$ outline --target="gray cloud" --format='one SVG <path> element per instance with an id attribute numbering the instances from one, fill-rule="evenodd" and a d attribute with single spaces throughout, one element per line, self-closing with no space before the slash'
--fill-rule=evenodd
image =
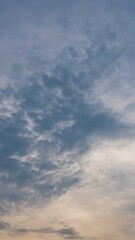
<path id="1" fill-rule="evenodd" d="M 82 239 L 75 230 L 74 228 L 63 228 L 58 230 L 57 231 L 57 232 L 60 236 L 65 238 L 68 239 Z"/>
<path id="2" fill-rule="evenodd" d="M 10 229 L 10 224 L 6 222 L 0 222 L 0 230 L 5 230 Z"/>
<path id="3" fill-rule="evenodd" d="M 29 233 L 40 234 L 56 234 L 60 236 L 65 239 L 82 239 L 79 235 L 79 234 L 74 228 L 70 227 L 66 227 L 58 229 L 48 228 L 31 229 L 27 228 L 16 228 L 12 227 L 9 223 L 4 222 L 0 222 L 0 230 L 9 232 L 10 234 L 17 235 L 24 235 Z"/>
<path id="4" fill-rule="evenodd" d="M 6 182 L 17 183 L 12 192 L 12 194 L 8 189 L 8 194 L 3 194 L 3 198 L 17 202 L 27 199 L 30 193 L 23 190 L 26 186 L 33 189 L 34 193 L 31 197 L 38 195 L 48 198 L 54 195 L 58 195 L 69 188 L 79 183 L 79 172 L 77 171 L 70 175 L 70 165 L 75 163 L 74 153 L 76 156 L 82 153 L 88 149 L 92 143 L 92 139 L 97 136 L 104 137 L 115 137 L 127 128 L 118 121 L 117 117 L 113 116 L 103 108 L 103 109 L 97 104 L 88 104 L 85 99 L 85 91 L 92 91 L 91 83 L 91 79 L 84 82 L 80 76 L 76 77 L 74 73 L 63 63 L 55 67 L 53 75 L 50 77 L 43 75 L 39 76 L 33 75 L 29 82 L 29 86 L 25 86 L 16 93 L 12 88 L 12 93 L 17 102 L 19 98 L 22 99 L 17 113 L 12 116 L 12 120 L 5 118 L 2 122 L 1 138 L 2 146 L 1 148 L 3 156 L 1 163 L 1 169 L 8 173 L 8 177 L 3 179 L 3 183 Z M 67 151 L 71 151 L 70 159 L 65 158 L 61 163 L 61 167 L 53 161 L 55 154 L 60 155 Z M 61 175 L 59 180 L 54 181 L 54 175 L 61 171 L 66 176 Z M 32 154 L 34 149 L 38 152 L 35 158 Z M 65 173 L 64 167 L 65 168 L 69 167 L 69 172 Z"/>
<path id="5" fill-rule="evenodd" d="M 59 196 L 70 188 L 79 184 L 81 177 L 81 170 L 79 166 L 79 157 L 91 147 L 95 138 L 102 138 L 106 137 L 113 138 L 123 136 L 129 130 L 129 126 L 119 121 L 119 115 L 114 115 L 100 103 L 93 103 L 92 96 L 94 85 L 100 81 L 100 76 L 111 70 L 113 63 L 120 57 L 120 50 L 115 47 L 115 33 L 111 34 L 108 28 L 104 27 L 96 32 L 86 34 L 87 38 L 93 34 L 96 40 L 92 40 L 91 47 L 89 44 L 81 49 L 72 42 L 68 41 L 67 45 L 60 49 L 59 53 L 55 54 L 55 59 L 50 60 L 44 59 L 44 56 L 38 56 L 38 49 L 33 56 L 31 47 L 25 66 L 20 63 L 13 64 L 10 73 L 11 83 L 5 90 L 1 89 L 1 99 L 12 103 L 12 107 L 6 109 L 7 116 L 4 110 L 1 120 L 1 160 L 0 169 L 9 175 L 1 178 L 1 189 L 4 183 L 8 191 L 3 191 L 2 198 L 4 202 L 8 201 L 10 207 L 10 200 L 17 204 L 24 201 L 34 202 L 38 199 L 45 199 L 46 202 L 52 197 Z M 84 56 L 81 56 L 82 49 Z M 59 159 L 55 160 L 57 155 Z M 10 187 L 7 186 L 10 181 Z M 33 155 L 34 150 L 36 155 Z M 48 66 L 51 66 L 49 70 Z"/>

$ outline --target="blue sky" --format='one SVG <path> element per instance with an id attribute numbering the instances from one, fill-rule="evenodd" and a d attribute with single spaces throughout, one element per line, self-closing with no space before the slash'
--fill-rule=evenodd
<path id="1" fill-rule="evenodd" d="M 133 240 L 135 235 L 134 224 L 135 219 L 134 215 L 135 207 L 134 201 L 135 173 L 135 100 L 134 93 L 135 83 L 134 79 L 135 75 L 135 53 L 134 49 L 135 37 L 135 2 L 131 0 L 94 0 L 62 0 L 48 0 L 18 1 L 0 0 L 0 238 L 7 240 L 18 240 L 26 238 L 30 240 L 52 239 L 57 240 L 67 239 L 98 240 Z"/>

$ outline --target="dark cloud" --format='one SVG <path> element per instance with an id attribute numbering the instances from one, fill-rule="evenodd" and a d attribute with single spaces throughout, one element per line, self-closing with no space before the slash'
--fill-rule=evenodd
<path id="1" fill-rule="evenodd" d="M 6 222 L 0 222 L 0 230 L 6 230 L 10 229 L 10 224 Z"/>
<path id="2" fill-rule="evenodd" d="M 44 228 L 46 227 L 37 229 L 21 228 L 16 228 L 12 227 L 9 223 L 4 222 L 0 222 L 0 230 L 4 231 L 8 231 L 10 234 L 17 235 L 25 235 L 30 233 L 39 234 L 56 234 L 60 236 L 65 239 L 82 239 L 79 235 L 79 234 L 74 228 L 70 227 L 66 227 L 58 229 L 54 229 L 50 227 L 51 228 Z"/>
<path id="3" fill-rule="evenodd" d="M 57 232 L 60 236 L 65 238 L 68 239 L 82 239 L 78 234 L 75 229 L 70 227 L 71 228 L 63 228 L 58 230 Z"/>

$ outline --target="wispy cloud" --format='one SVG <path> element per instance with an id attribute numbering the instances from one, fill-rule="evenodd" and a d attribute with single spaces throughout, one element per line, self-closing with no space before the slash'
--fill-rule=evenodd
<path id="1" fill-rule="evenodd" d="M 71 1 L 35 0 L 31 2 L 14 0 L 10 3 L 6 0 L 0 3 L 0 32 L 1 36 L 0 41 L 0 148 L 0 210 L 2 217 L 0 224 L 1 231 L 10 234 L 9 238 L 17 237 L 25 234 L 29 235 L 52 234 L 58 239 L 116 239 L 133 238 L 134 186 L 135 182 L 134 177 L 134 105 L 135 101 L 134 94 L 134 15 L 135 5 L 132 0 L 126 1 L 87 1 Z M 35 225 L 32 221 L 32 211 L 36 218 L 42 219 L 44 214 L 47 218 L 44 225 L 38 219 Z M 26 224 L 21 224 L 24 218 L 26 218 Z M 57 223 L 62 220 L 66 225 Z M 122 219 L 125 213 L 128 219 Z M 13 219 L 15 213 L 17 218 Z M 42 214 L 38 215 L 41 210 Z"/>

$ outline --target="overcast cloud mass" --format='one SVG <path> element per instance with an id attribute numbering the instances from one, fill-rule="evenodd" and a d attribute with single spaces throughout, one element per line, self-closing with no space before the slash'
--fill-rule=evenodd
<path id="1" fill-rule="evenodd" d="M 0 0 L 0 240 L 19 240 L 23 239 L 34 240 L 62 240 L 66 239 L 73 240 L 135 240 L 135 234 L 135 87 L 135 0 L 22 0 Z"/>

